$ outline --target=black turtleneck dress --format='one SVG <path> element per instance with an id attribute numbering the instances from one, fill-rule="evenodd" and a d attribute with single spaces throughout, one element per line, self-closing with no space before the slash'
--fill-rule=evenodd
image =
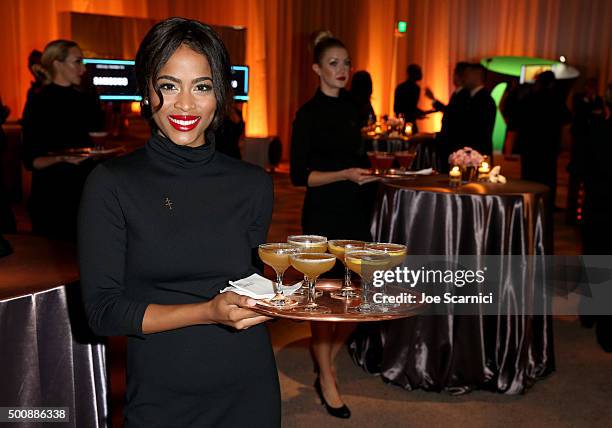
<path id="1" fill-rule="evenodd" d="M 330 239 L 356 239 L 370 241 L 369 223 L 377 185 L 372 183 L 360 186 L 354 182 L 346 180 L 315 187 L 307 186 L 307 180 L 311 171 L 332 172 L 354 167 L 368 167 L 368 162 L 363 147 L 359 124 L 359 110 L 345 91 L 341 91 L 339 97 L 329 97 L 319 89 L 313 98 L 308 101 L 299 109 L 293 122 L 290 166 L 292 183 L 297 186 L 307 187 L 302 213 L 302 233 L 323 235 Z"/>
<path id="2" fill-rule="evenodd" d="M 270 178 L 262 169 L 214 152 L 214 142 L 198 148 L 181 147 L 160 136 L 153 136 L 144 148 L 126 156 L 110 160 L 96 167 L 88 179 L 83 194 L 79 215 L 79 259 L 84 302 L 90 325 L 98 335 L 127 335 L 127 401 L 125 411 L 125 427 L 227 427 L 254 426 L 271 427 L 280 425 L 280 393 L 274 358 L 266 327 L 262 324 L 243 331 L 215 324 L 194 326 L 153 334 L 142 334 L 143 315 L 148 304 L 187 304 L 211 299 L 231 280 L 238 279 L 254 272 L 251 262 L 252 249 L 265 241 L 270 221 L 273 201 L 273 186 Z"/>

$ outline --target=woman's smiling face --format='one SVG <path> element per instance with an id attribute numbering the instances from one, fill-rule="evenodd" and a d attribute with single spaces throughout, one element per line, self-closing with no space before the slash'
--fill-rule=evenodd
<path id="1" fill-rule="evenodd" d="M 152 117 L 157 126 L 159 131 L 177 145 L 191 147 L 197 147 L 205 144 L 204 133 L 214 118 L 217 104 L 213 87 L 212 73 L 209 62 L 205 56 L 194 51 L 185 45 L 181 45 L 174 53 L 160 70 L 156 83 L 163 96 L 163 105 L 157 110 L 160 100 L 153 88 L 152 81 L 149 88 L 150 100 L 153 113 Z"/>

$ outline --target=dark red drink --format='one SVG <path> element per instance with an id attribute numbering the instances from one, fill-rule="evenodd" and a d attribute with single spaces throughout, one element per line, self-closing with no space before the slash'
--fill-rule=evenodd
<path id="1" fill-rule="evenodd" d="M 384 170 L 392 169 L 394 158 L 393 154 L 384 152 L 377 152 L 376 155 L 376 165 L 377 163 L 379 169 Z"/>
<path id="2" fill-rule="evenodd" d="M 371 151 L 370 151 L 366 153 L 373 169 L 376 170 L 379 168 L 377 161 L 377 152 Z"/>
<path id="3" fill-rule="evenodd" d="M 408 169 L 410 168 L 416 156 L 416 152 L 410 151 L 397 151 L 399 152 L 395 152 L 395 157 L 396 157 L 401 168 Z"/>

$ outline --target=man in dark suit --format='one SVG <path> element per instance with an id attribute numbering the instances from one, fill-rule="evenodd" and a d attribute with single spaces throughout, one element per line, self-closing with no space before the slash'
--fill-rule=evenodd
<path id="1" fill-rule="evenodd" d="M 420 96 L 420 86 L 416 83 L 422 80 L 422 71 L 420 66 L 416 64 L 410 64 L 407 69 L 407 80 L 397 86 L 395 90 L 394 99 L 394 111 L 397 116 L 403 115 L 406 122 L 411 122 L 413 125 L 413 132 L 419 132 L 416 121 L 428 113 L 418 108 L 418 104 Z"/>
<path id="2" fill-rule="evenodd" d="M 538 182 L 546 185 L 551 189 L 549 203 L 551 213 L 556 199 L 557 175 L 557 162 L 561 147 L 562 135 L 566 132 L 571 116 L 565 102 L 565 97 L 556 89 L 556 78 L 552 71 L 545 71 L 538 75 L 530 93 L 525 96 L 517 107 L 517 116 L 515 121 L 517 150 L 521 156 L 521 179 Z"/>
<path id="3" fill-rule="evenodd" d="M 465 125 L 462 129 L 465 145 L 471 147 L 479 152 L 483 155 L 487 155 L 492 159 L 493 149 L 492 137 L 496 114 L 496 105 L 488 90 L 484 86 L 484 79 L 486 70 L 482 65 L 475 63 L 468 66 L 466 71 L 465 86 L 469 93 L 469 97 L 465 114 Z"/>
<path id="4" fill-rule="evenodd" d="M 465 114 L 467 110 L 467 104 L 469 100 L 469 92 L 465 86 L 466 71 L 469 64 L 466 62 L 458 62 L 455 67 L 453 74 L 453 82 L 455 89 L 446 105 L 440 101 L 436 99 L 431 89 L 425 88 L 425 96 L 433 101 L 432 105 L 435 111 L 443 111 L 441 131 L 436 135 L 437 149 L 441 157 L 443 169 L 446 167 L 448 156 L 453 152 L 465 146 L 464 135 L 462 129 L 465 125 Z"/>

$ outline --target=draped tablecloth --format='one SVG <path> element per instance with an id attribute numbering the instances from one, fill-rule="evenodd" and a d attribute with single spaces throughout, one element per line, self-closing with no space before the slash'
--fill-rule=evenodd
<path id="1" fill-rule="evenodd" d="M 349 349 L 355 362 L 369 372 L 379 374 L 387 381 L 408 389 L 443 390 L 459 394 L 475 389 L 483 389 L 510 394 L 522 393 L 538 379 L 555 369 L 551 312 L 540 315 L 529 315 L 526 309 L 524 314 L 494 315 L 425 315 L 377 324 L 360 325 L 349 342 Z M 447 175 L 381 182 L 371 229 L 375 241 L 407 244 L 408 255 L 544 255 L 552 248 L 551 222 L 546 207 L 548 187 L 535 183 L 511 179 L 507 184 L 470 183 L 451 190 Z M 500 281 L 498 294 L 506 299 L 517 299 L 507 281 Z M 522 295 L 518 304 L 529 308 L 529 295 Z M 548 301 L 551 296 L 537 295 L 538 299 Z M 537 288 L 537 293 L 546 294 L 546 288 Z"/>
<path id="2" fill-rule="evenodd" d="M 108 394 L 104 345 L 92 335 L 88 328 L 79 295 L 78 274 L 73 245 L 27 236 L 6 236 L 15 251 L 12 255 L 0 259 L 0 407 L 69 407 L 69 423 L 60 426 L 83 427 L 103 427 L 108 425 L 107 398 Z M 19 423 L 19 427 L 42 426 L 37 423 Z"/>

